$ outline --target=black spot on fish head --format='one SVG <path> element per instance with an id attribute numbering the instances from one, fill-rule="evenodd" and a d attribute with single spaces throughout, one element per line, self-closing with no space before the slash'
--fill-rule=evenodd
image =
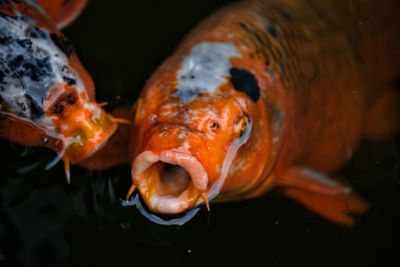
<path id="1" fill-rule="evenodd" d="M 64 36 L 53 33 L 50 35 L 52 40 L 61 51 L 68 57 L 70 57 L 74 50 L 73 46 L 72 45 Z"/>
<path id="2" fill-rule="evenodd" d="M 52 76 L 52 72 L 51 65 L 49 57 L 46 57 L 42 59 L 32 59 L 28 61 L 26 61 L 23 65 L 23 70 L 22 68 L 23 74 L 27 77 L 28 77 L 33 81 L 37 82 L 45 80 L 49 80 Z"/>
<path id="3" fill-rule="evenodd" d="M 32 48 L 32 41 L 29 39 L 20 39 L 18 40 L 17 41 L 17 42 L 21 47 L 26 49 L 29 50 Z"/>
<path id="4" fill-rule="evenodd" d="M 8 65 L 9 69 L 14 70 L 20 67 L 22 63 L 24 60 L 24 56 L 20 54 L 21 55 L 18 55 L 8 62 Z"/>
<path id="5" fill-rule="evenodd" d="M 25 95 L 26 99 L 29 101 L 30 105 L 30 112 L 31 118 L 36 119 L 40 117 L 44 114 L 42 106 L 33 99 L 30 95 L 26 94 Z"/>
<path id="6" fill-rule="evenodd" d="M 41 29 L 40 28 L 35 26 L 36 27 L 28 27 L 25 32 L 25 35 L 30 38 L 37 39 L 46 39 L 48 38 L 46 32 Z"/>
<path id="7" fill-rule="evenodd" d="M 9 36 L 0 36 L 0 45 L 8 45 L 8 43 L 13 39 Z"/>
<path id="8" fill-rule="evenodd" d="M 278 35 L 276 27 L 272 24 L 268 22 L 265 23 L 265 28 L 268 33 L 273 37 L 276 38 Z"/>
<path id="9" fill-rule="evenodd" d="M 257 102 L 260 97 L 260 90 L 258 82 L 255 76 L 251 73 L 246 70 L 238 68 L 231 68 L 229 71 L 231 76 L 230 80 L 235 89 L 246 94 L 248 96 L 255 102 Z"/>
<path id="10" fill-rule="evenodd" d="M 76 85 L 76 80 L 72 78 L 65 76 L 63 76 L 63 80 L 67 83 L 68 86 L 72 86 Z"/>

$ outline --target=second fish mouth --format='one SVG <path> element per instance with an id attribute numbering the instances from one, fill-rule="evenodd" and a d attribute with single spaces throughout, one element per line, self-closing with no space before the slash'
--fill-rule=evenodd
<path id="1" fill-rule="evenodd" d="M 208 183 L 208 175 L 201 163 L 193 156 L 187 153 L 184 153 L 173 150 L 167 150 L 159 152 L 155 152 L 147 150 L 138 155 L 133 163 L 131 172 L 133 181 L 135 185 L 138 189 L 147 206 L 151 211 L 162 214 L 178 214 L 186 211 L 195 206 L 202 194 L 207 191 Z"/>

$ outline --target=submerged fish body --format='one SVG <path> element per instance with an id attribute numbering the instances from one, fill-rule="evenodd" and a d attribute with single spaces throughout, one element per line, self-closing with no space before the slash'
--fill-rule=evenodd
<path id="1" fill-rule="evenodd" d="M 58 152 L 63 158 L 67 168 L 69 163 L 76 163 L 86 158 L 92 154 L 104 143 L 117 127 L 111 116 L 107 114 L 95 100 L 94 86 L 90 76 L 81 64 L 71 44 L 58 29 L 56 25 L 66 25 L 76 13 L 82 9 L 86 1 L 13 1 L 0 1 L 0 137 L 21 144 L 31 146 L 46 146 Z"/>
<path id="2" fill-rule="evenodd" d="M 179 214 L 210 200 L 223 201 L 257 197 L 273 188 L 280 188 L 285 195 L 295 199 L 325 217 L 336 222 L 349 225 L 353 223 L 352 214 L 363 213 L 367 204 L 346 185 L 331 175 L 349 160 L 363 137 L 382 138 L 391 134 L 399 124 L 386 118 L 396 105 L 383 109 L 375 108 L 383 103 L 395 102 L 390 85 L 399 73 L 399 24 L 391 6 L 373 1 L 305 1 L 244 1 L 231 5 L 207 19 L 188 36 L 171 57 L 165 61 L 147 83 L 137 103 L 130 146 L 133 184 L 130 191 L 137 189 L 149 209 L 158 214 Z M 371 122 L 368 118 L 379 118 Z"/>

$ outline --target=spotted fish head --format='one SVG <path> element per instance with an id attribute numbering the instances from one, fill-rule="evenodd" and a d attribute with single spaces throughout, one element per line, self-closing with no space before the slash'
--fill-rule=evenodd
<path id="1" fill-rule="evenodd" d="M 108 138 L 115 131 L 117 126 L 112 116 L 108 115 L 94 99 L 94 86 L 90 76 L 81 64 L 71 44 L 35 7 L 30 5 L 23 6 L 23 2 L 7 6 L 1 6 L 0 13 L 0 109 L 1 113 L 26 122 L 36 127 L 44 135 L 43 140 L 57 140 L 57 142 L 41 142 L 45 145 L 55 150 L 61 154 L 66 162 L 76 163 L 94 153 Z M 7 138 L 7 134 L 11 135 L 15 132 L 11 128 L 9 132 L 3 130 L 2 134 Z M 19 138 L 20 143 L 25 144 L 23 138 Z"/>
<path id="2" fill-rule="evenodd" d="M 132 140 L 133 162 L 131 171 L 133 184 L 130 191 L 137 189 L 149 209 L 154 212 L 164 214 L 177 214 L 188 210 L 203 202 L 208 206 L 208 201 L 214 198 L 222 188 L 240 148 L 248 144 L 253 134 L 253 118 L 257 116 L 257 102 L 260 97 L 260 92 L 257 81 L 251 73 L 234 66 L 232 62 L 240 54 L 233 45 L 224 43 L 202 43 L 190 49 L 184 57 L 179 55 L 166 62 L 149 81 L 142 93 L 136 107 L 134 136 Z"/>
<path id="3" fill-rule="evenodd" d="M 98 103 L 91 101 L 85 91 L 80 91 L 66 83 L 55 84 L 49 91 L 43 103 L 44 111 L 44 115 L 53 127 L 52 131 L 56 132 L 56 134 L 63 142 L 63 158 L 72 163 L 76 163 L 90 156 L 101 147 L 116 129 L 117 126 L 112 117 L 103 110 Z"/>

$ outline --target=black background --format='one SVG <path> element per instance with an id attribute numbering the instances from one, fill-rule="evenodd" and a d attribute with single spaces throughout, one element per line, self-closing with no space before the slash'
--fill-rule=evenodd
<path id="1" fill-rule="evenodd" d="M 341 171 L 354 185 L 355 189 L 371 203 L 369 212 L 358 219 L 355 227 L 349 229 L 330 223 L 293 202 L 273 193 L 251 201 L 212 205 L 210 215 L 203 210 L 191 221 L 182 227 L 154 225 L 138 213 L 135 207 L 121 207 L 119 199 L 125 194 L 130 182 L 129 166 L 121 166 L 100 172 L 89 172 L 76 166 L 72 167 L 72 185 L 66 184 L 61 162 L 47 172 L 43 167 L 56 155 L 47 149 L 26 148 L 0 140 L 0 266 L 157 266 L 161 265 L 194 266 L 222 265 L 241 266 L 396 266 L 400 263 L 397 246 L 399 239 L 400 176 L 399 171 L 399 138 L 377 142 L 364 142 L 351 162 Z M 229 1 L 216 0 L 130 1 L 97 1 L 91 2 L 78 20 L 64 31 L 75 46 L 81 60 L 91 74 L 96 83 L 97 101 L 109 101 L 109 109 L 119 105 L 132 105 L 146 80 L 192 27 L 213 10 Z"/>

